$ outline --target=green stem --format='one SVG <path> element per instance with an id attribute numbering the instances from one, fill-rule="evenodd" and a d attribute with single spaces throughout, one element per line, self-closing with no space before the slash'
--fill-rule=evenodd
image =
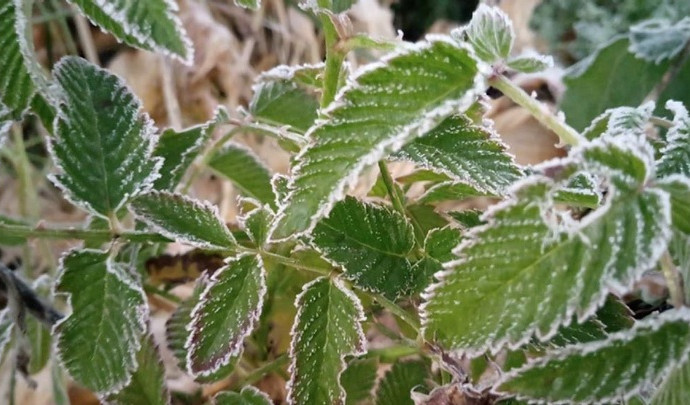
<path id="1" fill-rule="evenodd" d="M 386 309 L 395 315 L 414 329 L 419 336 L 421 333 L 421 327 L 419 322 L 414 316 L 403 309 L 396 304 L 392 301 L 382 295 L 374 293 L 369 293 L 369 295 L 377 301 Z"/>
<path id="2" fill-rule="evenodd" d="M 397 345 L 378 349 L 372 349 L 367 352 L 365 356 L 368 357 L 377 357 L 381 358 L 385 362 L 391 362 L 396 360 L 399 358 L 408 356 L 413 355 L 420 354 L 421 351 L 419 347 L 415 346 Z"/>
<path id="3" fill-rule="evenodd" d="M 94 242 L 105 242 L 114 239 L 118 239 L 130 242 L 171 242 L 171 240 L 157 233 L 143 232 L 130 232 L 112 233 L 108 230 L 93 230 L 68 227 L 49 227 L 42 224 L 35 226 L 19 225 L 15 225 L 0 223 L 0 233 L 7 237 L 22 238 L 56 239 L 79 240 Z"/>
<path id="4" fill-rule="evenodd" d="M 167 300 L 178 304 L 182 302 L 180 298 L 169 292 L 158 288 L 149 284 L 144 284 L 144 290 L 146 293 L 153 294 L 157 295 Z"/>
<path id="5" fill-rule="evenodd" d="M 673 262 L 673 260 L 668 251 L 665 251 L 661 258 L 660 263 L 662 272 L 666 280 L 669 291 L 671 304 L 676 308 L 680 308 L 685 305 L 678 271 Z"/>
<path id="6" fill-rule="evenodd" d="M 405 206 L 402 197 L 398 191 L 386 163 L 382 159 L 378 164 L 384 184 L 386 188 L 392 203 L 395 209 L 404 216 L 407 217 Z M 424 240 L 426 236 L 416 219 L 410 216 L 409 218 L 414 230 L 415 238 L 418 249 L 423 249 L 424 244 Z"/>
<path id="7" fill-rule="evenodd" d="M 335 99 L 335 95 L 338 89 L 338 84 L 343 61 L 344 61 L 345 54 L 338 49 L 338 43 L 339 39 L 337 31 L 331 20 L 329 15 L 323 13 L 319 16 L 323 29 L 325 38 L 326 54 L 325 68 L 323 82 L 321 103 L 321 107 L 327 106 Z M 319 0 L 319 6 L 324 7 L 323 1 Z"/>
<path id="8" fill-rule="evenodd" d="M 330 276 L 331 272 L 330 270 L 318 267 L 305 265 L 294 259 L 273 253 L 265 251 L 257 251 L 252 249 L 244 248 L 241 250 L 251 253 L 257 253 L 264 257 L 286 266 L 294 268 L 300 270 L 308 271 L 322 276 Z"/>
<path id="9" fill-rule="evenodd" d="M 562 120 L 558 118 L 546 108 L 546 106 L 529 95 L 523 90 L 508 79 L 502 75 L 497 75 L 489 79 L 489 84 L 500 91 L 514 102 L 526 109 L 542 124 L 557 134 L 562 142 L 568 145 L 575 146 L 581 143 L 583 139 L 579 133 Z"/>
<path id="10" fill-rule="evenodd" d="M 265 364 L 248 374 L 239 382 L 242 384 L 235 387 L 238 389 L 242 386 L 250 385 L 262 379 L 264 376 L 281 368 L 288 363 L 289 358 L 287 354 L 283 354 L 270 362 Z"/>

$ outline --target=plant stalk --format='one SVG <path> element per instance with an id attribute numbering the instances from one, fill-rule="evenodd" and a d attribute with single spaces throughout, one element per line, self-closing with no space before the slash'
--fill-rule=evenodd
<path id="1" fill-rule="evenodd" d="M 119 233 L 113 233 L 108 230 L 96 230 L 82 229 L 71 227 L 49 227 L 39 223 L 37 226 L 19 225 L 15 225 L 0 223 L 0 233 L 7 237 L 22 238 L 27 238 L 81 240 L 93 242 L 106 242 L 112 239 L 118 239 L 130 242 L 171 242 L 171 240 L 157 233 L 143 232 L 130 232 L 126 231 Z"/>
<path id="2" fill-rule="evenodd" d="M 330 104 L 335 98 L 336 93 L 338 89 L 338 84 L 341 70 L 345 55 L 338 47 L 339 39 L 337 31 L 328 14 L 320 13 L 319 18 L 324 32 L 326 52 L 325 68 L 323 80 L 322 96 L 320 104 L 322 108 Z M 320 7 L 328 8 L 328 1 L 321 0 L 317 1 Z"/>
<path id="3" fill-rule="evenodd" d="M 667 285 L 669 292 L 671 304 L 676 308 L 680 308 L 685 305 L 684 298 L 682 291 L 681 284 L 677 268 L 676 268 L 672 258 L 667 249 L 662 256 L 660 262 L 660 266 L 665 279 L 666 279 Z"/>

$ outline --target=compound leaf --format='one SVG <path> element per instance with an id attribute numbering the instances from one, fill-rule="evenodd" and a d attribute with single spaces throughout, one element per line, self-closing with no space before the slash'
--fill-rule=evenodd
<path id="1" fill-rule="evenodd" d="M 96 25 L 112 34 L 119 40 L 129 45 L 143 49 L 158 52 L 178 58 L 182 62 L 189 64 L 193 61 L 193 52 L 192 45 L 179 19 L 175 14 L 178 8 L 177 3 L 169 0 L 148 0 L 144 1 L 128 0 L 69 0 L 74 4 Z"/>
<path id="2" fill-rule="evenodd" d="M 412 278 L 411 265 L 406 256 L 414 246 L 414 237 L 413 228 L 402 215 L 386 207 L 362 202 L 353 197 L 346 197 L 343 201 L 336 203 L 329 216 L 318 223 L 311 236 L 313 245 L 328 259 L 343 268 L 345 277 L 353 281 L 362 288 L 381 293 L 393 299 L 407 291 Z"/>
<path id="3" fill-rule="evenodd" d="M 235 245 L 236 241 L 224 223 L 220 219 L 217 207 L 205 202 L 198 201 L 182 195 L 159 191 L 150 191 L 137 197 L 129 205 L 136 217 L 162 234 L 171 238 L 200 248 L 217 249 L 226 249 Z"/>
<path id="4" fill-rule="evenodd" d="M 682 103 L 674 101 L 667 101 L 666 108 L 674 112 L 673 126 L 669 130 L 666 137 L 667 143 L 661 151 L 662 156 L 657 163 L 657 174 L 659 178 L 673 174 L 682 174 L 686 176 L 690 176 L 690 117 L 687 110 Z"/>
<path id="5" fill-rule="evenodd" d="M 570 346 L 561 351 L 530 363 L 505 375 L 496 390 L 503 392 L 517 394 L 520 399 L 552 403 L 566 401 L 570 403 L 610 403 L 622 398 L 630 397 L 640 391 L 645 385 L 656 382 L 665 376 L 679 364 L 686 360 L 690 351 L 690 311 L 683 309 L 667 312 L 639 323 L 631 330 L 613 334 L 606 340 Z"/>
<path id="6" fill-rule="evenodd" d="M 241 353 L 245 337 L 249 335 L 257 323 L 263 304 L 266 287 L 264 267 L 261 258 L 255 255 L 243 255 L 229 260 L 226 266 L 214 273 L 201 295 L 198 303 L 191 312 L 191 321 L 188 327 L 190 335 L 185 346 L 188 350 L 187 361 L 188 370 L 193 375 L 207 376 L 215 373 Z"/>
<path id="7" fill-rule="evenodd" d="M 252 386 L 245 386 L 239 393 L 235 392 L 220 392 L 214 397 L 213 404 L 216 405 L 272 405 L 273 403 L 267 394 Z"/>
<path id="8" fill-rule="evenodd" d="M 146 329 L 146 320 L 148 309 L 144 292 L 125 266 L 120 263 L 114 263 L 107 252 L 88 250 L 72 251 L 61 259 L 61 272 L 57 281 L 56 292 L 67 297 L 73 313 L 57 323 L 54 329 L 57 337 L 58 356 L 68 373 L 82 385 L 97 393 L 106 394 L 118 391 L 129 383 L 132 375 L 137 366 L 137 354 L 141 347 L 141 338 Z"/>
<path id="9" fill-rule="evenodd" d="M 483 90 L 483 81 L 478 74 L 477 63 L 467 48 L 445 39 L 434 37 L 430 41 L 421 43 L 389 56 L 382 61 L 362 70 L 323 113 L 326 119 L 312 127 L 306 135 L 312 141 L 297 157 L 286 203 L 280 208 L 272 230 L 272 239 L 281 240 L 310 231 L 318 220 L 328 214 L 334 202 L 342 199 L 345 190 L 365 168 L 389 154 L 398 150 L 406 143 L 430 130 L 450 114 L 465 111 L 474 101 L 479 91 Z"/>
<path id="10" fill-rule="evenodd" d="M 124 203 L 134 195 L 150 187 L 157 176 L 161 162 L 159 158 L 153 158 L 152 154 L 155 143 L 153 123 L 146 114 L 140 112 L 141 104 L 118 77 L 80 58 L 70 56 L 62 59 L 54 69 L 54 76 L 63 96 L 55 124 L 55 138 L 49 138 L 53 158 L 60 171 L 52 180 L 63 190 L 71 200 L 97 215 L 107 218 L 115 214 Z"/>
<path id="11" fill-rule="evenodd" d="M 574 312 L 580 322 L 588 318 L 604 300 L 608 289 L 621 293 L 627 291 L 643 272 L 653 267 L 666 247 L 670 234 L 670 207 L 668 193 L 654 187 L 644 187 L 653 175 L 653 150 L 643 137 L 624 137 L 599 139 L 573 152 L 573 162 L 584 170 L 606 178 L 609 185 L 606 203 L 578 222 L 568 217 L 558 222 L 552 218 L 559 215 L 553 208 L 553 182 L 537 176 L 516 185 L 514 197 L 494 207 L 485 218 L 488 224 L 470 229 L 466 239 L 455 252 L 461 258 L 449 263 L 439 282 L 428 289 L 422 311 L 425 333 L 451 348 L 462 350 L 473 356 L 489 349 L 494 351 L 506 344 L 515 347 L 525 342 L 534 334 L 541 340 L 547 340 L 556 333 L 559 326 L 570 323 Z"/>
<path id="12" fill-rule="evenodd" d="M 343 285 L 342 281 L 321 277 L 305 285 L 296 302 L 298 311 L 292 331 L 292 341 L 290 349 L 291 364 L 289 369 L 291 376 L 288 386 L 288 402 L 294 404 L 321 403 L 328 404 L 345 402 L 345 392 L 340 383 L 340 376 L 346 365 L 343 357 L 350 355 L 360 355 L 365 352 L 366 342 L 361 323 L 365 319 L 362 307 L 357 297 Z"/>

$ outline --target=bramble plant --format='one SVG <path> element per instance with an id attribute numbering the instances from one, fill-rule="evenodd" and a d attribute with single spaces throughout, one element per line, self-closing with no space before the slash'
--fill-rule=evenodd
<path id="1" fill-rule="evenodd" d="M 499 9 L 480 4 L 468 26 L 415 43 L 387 42 L 348 33 L 339 14 L 351 7 L 352 0 L 306 0 L 300 5 L 319 19 L 325 36 L 326 61 L 318 65 L 277 67 L 257 77 L 252 101 L 236 120 L 223 108 L 207 123 L 180 131 L 157 129 L 134 95 L 115 74 L 73 55 L 62 58 L 47 75 L 34 57 L 30 29 L 31 1 L 13 0 L 0 4 L 0 103 L 2 133 L 9 133 L 14 122 L 31 121 L 48 131 L 44 141 L 54 166 L 49 178 L 68 200 L 91 216 L 83 228 L 48 224 L 36 218 L 0 217 L 0 243 L 20 245 L 31 239 L 80 239 L 84 244 L 63 253 L 55 279 L 47 274 L 29 282 L 2 266 L 0 273 L 7 299 L 0 330 L 2 346 L 13 346 L 15 368 L 28 379 L 50 360 L 37 346 L 52 348 L 55 392 L 59 394 L 63 372 L 110 404 L 163 404 L 171 402 L 158 349 L 150 334 L 148 298 L 155 295 L 178 305 L 167 325 L 167 343 L 182 370 L 202 384 L 235 376 L 233 385 L 208 400 L 218 404 L 268 404 L 269 397 L 251 385 L 273 371 L 287 376 L 287 403 L 297 404 L 510 403 L 687 403 L 690 393 L 690 281 L 690 119 L 685 105 L 676 101 L 607 109 L 580 132 L 509 80 L 509 72 L 539 72 L 553 63 L 550 57 L 538 55 L 511 56 L 514 35 L 511 23 Z M 92 22 L 127 44 L 191 64 L 193 50 L 170 0 L 108 1 L 70 0 Z M 531 167 L 518 166 L 484 114 L 489 86 L 516 102 L 557 135 L 568 156 Z M 223 262 L 199 273 L 192 296 L 182 301 L 139 269 L 143 261 L 160 253 L 170 241 L 188 245 L 210 263 L 215 256 Z M 208 168 L 230 180 L 241 193 L 239 223 L 228 228 L 214 206 L 183 193 L 199 172 Z M 637 321 L 621 299 L 647 272 L 658 270 L 666 277 L 669 309 Z M 292 157 L 289 175 L 274 174 L 250 151 L 229 139 L 240 130 L 277 138 Z M 649 34 L 629 48 L 638 57 L 670 66 L 683 56 L 690 33 L 680 43 Z M 350 72 L 344 60 L 347 53 L 363 46 L 389 52 L 380 60 Z M 434 203 L 488 196 L 494 203 L 484 212 L 469 210 L 442 212 Z M 346 195 L 364 172 L 377 167 L 380 175 L 367 200 Z M 291 320 L 290 347 L 282 352 L 271 346 L 272 327 L 285 316 Z M 419 169 L 404 179 L 394 179 L 388 169 L 389 161 L 411 161 Z M 23 166 L 22 132 L 12 131 L 10 162 Z M 365 333 L 376 328 L 392 341 L 384 348 L 369 348 Z M 237 128 L 214 141 L 211 132 L 222 123 Z M 412 183 L 423 183 L 424 193 L 413 200 L 406 192 Z M 377 383 L 379 362 L 394 364 Z M 258 0 L 235 0 L 239 6 L 258 8 Z M 396 325 L 379 320 L 385 312 L 395 317 Z"/>

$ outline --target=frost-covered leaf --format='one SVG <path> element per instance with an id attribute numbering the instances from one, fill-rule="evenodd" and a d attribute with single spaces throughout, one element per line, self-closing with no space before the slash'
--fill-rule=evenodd
<path id="1" fill-rule="evenodd" d="M 633 133 L 641 135 L 646 135 L 646 126 L 654 112 L 655 106 L 654 102 L 648 102 L 638 107 L 622 107 L 610 108 L 593 120 L 591 124 L 583 130 L 582 135 L 586 138 L 591 140 L 603 136 L 608 136 L 613 137 L 621 135 Z"/>
<path id="2" fill-rule="evenodd" d="M 254 255 L 244 255 L 228 260 L 226 266 L 214 273 L 201 295 L 199 302 L 191 312 L 191 321 L 188 328 L 191 333 L 185 346 L 188 350 L 187 361 L 188 369 L 191 374 L 206 376 L 214 374 L 242 352 L 244 340 L 253 330 L 260 315 L 266 290 L 265 274 L 261 257 Z"/>
<path id="3" fill-rule="evenodd" d="M 494 351 L 506 344 L 515 347 L 535 335 L 541 340 L 549 339 L 560 326 L 570 322 L 574 313 L 582 322 L 603 302 L 608 288 L 618 293 L 625 293 L 642 273 L 655 265 L 665 248 L 670 235 L 670 207 L 668 194 L 656 187 L 646 186 L 653 175 L 653 149 L 643 138 L 631 136 L 611 139 L 603 137 L 572 152 L 574 164 L 608 181 L 607 202 L 578 221 L 567 217 L 556 220 L 554 216 L 564 215 L 553 208 L 553 183 L 545 178 L 535 177 L 517 184 L 512 198 L 495 206 L 485 215 L 486 225 L 474 228 L 466 234 L 466 239 L 455 252 L 461 258 L 448 264 L 439 282 L 428 289 L 422 311 L 426 336 L 437 340 L 447 346 L 474 355 L 489 349 Z"/>
<path id="4" fill-rule="evenodd" d="M 54 328 L 57 340 L 58 355 L 67 372 L 82 385 L 97 393 L 106 394 L 118 391 L 129 383 L 137 364 L 136 354 L 140 349 L 142 336 L 145 332 L 148 308 L 143 290 L 124 264 L 113 262 L 108 253 L 94 250 L 71 251 L 61 259 L 61 272 L 56 284 L 56 293 L 65 296 L 72 309 L 72 313 L 58 322 Z"/>
<path id="5" fill-rule="evenodd" d="M 152 336 L 143 337 L 141 343 L 141 347 L 137 355 L 137 362 L 138 366 L 129 383 L 125 387 L 115 394 L 110 395 L 106 398 L 108 403 L 125 405 L 137 404 L 156 405 L 169 405 L 170 399 L 166 384 L 165 375 L 165 370 Z"/>
<path id="6" fill-rule="evenodd" d="M 152 158 L 155 143 L 153 123 L 145 113 L 140 112 L 141 104 L 118 77 L 80 58 L 70 56 L 62 59 L 54 69 L 54 76 L 62 94 L 58 115 L 55 124 L 55 138 L 49 138 L 50 151 L 60 172 L 52 178 L 57 186 L 64 190 L 70 199 L 95 214 L 106 218 L 114 214 L 132 196 L 150 187 L 157 176 L 161 162 L 159 158 Z"/>
<path id="7" fill-rule="evenodd" d="M 426 379 L 430 377 L 427 365 L 422 361 L 398 361 L 393 365 L 392 369 L 388 371 L 380 382 L 376 394 L 376 405 L 414 405 L 414 401 L 411 398 L 411 391 L 425 393 L 429 392 Z"/>
<path id="8" fill-rule="evenodd" d="M 686 360 L 690 351 L 690 311 L 683 309 L 666 312 L 658 316 L 647 318 L 631 330 L 614 334 L 606 340 L 571 346 L 550 356 L 531 362 L 524 366 L 505 375 L 496 389 L 501 392 L 516 394 L 521 399 L 553 403 L 557 402 L 582 403 L 611 403 L 622 397 L 627 398 L 638 392 L 646 385 L 658 381 L 665 376 L 679 364 Z"/>
<path id="9" fill-rule="evenodd" d="M 250 9 L 255 10 L 259 9 L 261 6 L 261 0 L 235 0 L 236 5 L 241 7 Z"/>
<path id="10" fill-rule="evenodd" d="M 690 17 L 687 16 L 674 24 L 667 19 L 650 19 L 642 22 L 631 27 L 629 33 L 630 44 L 629 49 L 637 57 L 651 62 L 658 63 L 664 60 L 672 58 L 682 51 L 690 39 Z"/>
<path id="11" fill-rule="evenodd" d="M 462 239 L 462 233 L 459 229 L 446 226 L 447 227 L 432 230 L 428 233 L 424 242 L 424 248 L 428 255 L 437 260 L 444 262 L 452 260 L 456 256 L 452 254 L 453 249 L 459 245 Z"/>
<path id="12" fill-rule="evenodd" d="M 511 59 L 505 64 L 510 68 L 519 72 L 528 73 L 538 72 L 553 67 L 554 64 L 552 56 L 537 55 L 525 55 Z"/>
<path id="13" fill-rule="evenodd" d="M 436 211 L 434 207 L 430 205 L 422 204 L 413 204 L 406 207 L 407 214 L 413 222 L 414 221 L 419 227 L 424 234 L 422 237 L 432 230 L 437 228 L 441 228 L 447 225 L 448 221 Z"/>
<path id="14" fill-rule="evenodd" d="M 682 363 L 678 364 L 664 380 L 655 393 L 650 405 L 684 405 L 690 403 L 690 358 L 686 358 Z"/>
<path id="15" fill-rule="evenodd" d="M 162 234 L 178 241 L 202 248 L 217 249 L 225 249 L 235 246 L 236 242 L 233 236 L 220 218 L 217 207 L 205 202 L 198 201 L 182 195 L 167 192 L 151 191 L 140 195 L 131 201 L 130 208 L 137 218 Z"/>
<path id="16" fill-rule="evenodd" d="M 466 229 L 481 225 L 485 223 L 481 218 L 482 213 L 480 210 L 472 209 L 467 209 L 469 210 L 455 211 L 448 212 L 448 215 L 456 221 L 460 223 Z"/>
<path id="17" fill-rule="evenodd" d="M 48 362 L 51 356 L 51 345 L 52 341 L 50 328 L 33 316 L 26 319 L 26 334 L 29 340 L 31 347 L 31 357 L 28 367 L 29 374 L 36 374 L 42 370 Z M 32 287 L 38 296 L 42 299 L 50 295 L 52 281 L 50 277 L 46 275 L 41 275 L 32 283 Z"/>
<path id="18" fill-rule="evenodd" d="M 515 35 L 513 29 L 512 22 L 504 12 L 497 7 L 491 7 L 481 3 L 474 12 L 471 20 L 468 26 L 453 32 L 452 35 L 458 39 L 466 40 L 472 45 L 479 58 L 488 63 L 493 63 L 507 59 L 511 51 Z"/>
<path id="19" fill-rule="evenodd" d="M 682 103 L 673 101 L 668 101 L 665 107 L 674 113 L 673 126 L 669 130 L 666 137 L 667 143 L 661 151 L 662 156 L 657 163 L 657 173 L 658 177 L 662 177 L 671 175 L 675 173 L 690 176 L 690 118 L 687 110 Z"/>
<path id="20" fill-rule="evenodd" d="M 239 393 L 233 392 L 219 392 L 213 399 L 213 405 L 272 405 L 273 403 L 267 394 L 252 386 L 245 386 Z"/>
<path id="21" fill-rule="evenodd" d="M 581 172 L 572 176 L 568 183 L 557 190 L 554 196 L 554 200 L 559 203 L 563 203 L 573 206 L 595 208 L 599 206 L 601 200 L 601 196 L 594 178 L 586 172 Z"/>
<path id="22" fill-rule="evenodd" d="M 191 311 L 198 305 L 201 294 L 206 288 L 208 284 L 208 280 L 207 276 L 203 276 L 197 280 L 197 282 L 190 297 L 181 303 L 173 314 L 166 323 L 166 339 L 170 350 L 173 354 L 179 368 L 185 371 L 188 369 L 187 364 L 187 355 L 188 351 L 185 347 L 187 341 L 189 340 L 190 332 L 187 327 L 191 322 Z M 237 358 L 235 358 L 211 376 L 196 376 L 196 380 L 203 383 L 218 381 L 230 375 L 234 369 Z"/>
<path id="23" fill-rule="evenodd" d="M 258 77 L 257 82 L 253 87 L 253 97 L 249 105 L 249 111 L 253 117 L 261 121 L 277 126 L 283 126 L 288 125 L 297 131 L 303 133 L 312 126 L 317 117 L 317 111 L 319 104 L 315 96 L 311 94 L 292 80 L 280 78 L 277 72 L 270 71 Z"/>
<path id="24" fill-rule="evenodd" d="M 505 152 L 506 147 L 484 127 L 473 125 L 468 118 L 460 115 L 453 115 L 442 122 L 432 130 L 407 145 L 395 155 L 398 159 L 410 160 L 427 169 L 433 170 L 447 176 L 454 181 L 463 183 L 480 193 L 492 195 L 502 195 L 502 190 L 522 176 L 519 168 L 514 162 L 512 157 Z"/>
<path id="25" fill-rule="evenodd" d="M 267 81 L 290 81 L 309 88 L 320 89 L 323 83 L 322 78 L 325 66 L 325 62 L 314 64 L 290 65 L 279 65 L 261 74 L 257 80 L 258 81 L 264 80 Z"/>
<path id="26" fill-rule="evenodd" d="M 588 126 L 592 120 L 602 112 L 609 108 L 621 106 L 638 106 L 659 81 L 667 70 L 668 66 L 667 61 L 657 65 L 637 58 L 632 54 L 628 52 L 628 40 L 624 38 L 618 38 L 604 45 L 595 54 L 573 66 L 564 79 L 567 89 L 563 97 L 561 108 L 565 114 L 567 122 L 577 130 L 581 130 Z M 631 85 L 631 78 L 635 78 L 634 85 Z"/>
<path id="27" fill-rule="evenodd" d="M 293 169 L 287 200 L 278 213 L 272 234 L 273 239 L 280 240 L 302 234 L 311 229 L 319 219 L 328 214 L 334 201 L 342 199 L 345 190 L 367 166 L 374 164 L 390 153 L 397 151 L 406 143 L 427 132 L 452 113 L 461 113 L 473 103 L 478 93 L 484 89 L 483 80 L 478 73 L 477 63 L 467 48 L 439 37 L 431 37 L 429 42 L 424 42 L 387 57 L 382 61 L 362 69 L 348 85 L 343 88 L 336 99 L 323 113 L 326 119 L 312 127 L 306 135 L 312 141 L 296 158 L 297 164 Z"/>
<path id="28" fill-rule="evenodd" d="M 25 18 L 18 8 L 16 0 L 5 0 L 0 6 L 0 49 L 2 49 L 2 57 L 0 57 L 0 111 L 5 106 L 11 111 L 14 118 L 19 118 L 29 105 L 36 90 L 29 71 L 24 62 L 24 58 L 20 46 L 20 42 L 25 40 L 18 33 L 17 18 Z M 0 140 L 2 137 L 2 131 L 0 131 Z"/>
<path id="29" fill-rule="evenodd" d="M 296 301 L 298 311 L 292 331 L 292 341 L 290 349 L 291 364 L 289 369 L 291 377 L 287 389 L 287 399 L 289 404 L 322 404 L 343 403 L 345 399 L 345 392 L 339 381 L 345 366 L 344 356 L 359 355 L 365 353 L 366 341 L 361 324 L 365 319 L 359 299 L 338 280 L 323 277 L 306 284 Z"/>
<path id="30" fill-rule="evenodd" d="M 265 204 L 275 207 L 275 196 L 271 184 L 271 174 L 268 169 L 252 151 L 242 145 L 234 143 L 230 143 L 223 149 L 216 154 L 208 163 L 210 167 L 223 176 L 231 180 L 233 184 L 239 188 L 240 192 L 249 197 L 255 198 Z"/>
<path id="31" fill-rule="evenodd" d="M 413 228 L 402 215 L 386 207 L 362 202 L 353 197 L 348 196 L 343 201 L 336 203 L 328 217 L 321 220 L 314 229 L 311 236 L 313 245 L 324 254 L 327 259 L 342 266 L 345 276 L 364 289 L 382 293 L 391 299 L 407 292 L 412 276 L 411 265 L 406 256 L 414 246 L 414 237 Z"/>
<path id="32" fill-rule="evenodd" d="M 672 175 L 659 181 L 659 187 L 668 192 L 671 200 L 671 214 L 673 227 L 687 235 L 690 235 L 690 178 L 679 175 Z"/>
<path id="33" fill-rule="evenodd" d="M 450 181 L 436 184 L 429 187 L 423 195 L 418 198 L 418 202 L 429 204 L 442 201 L 462 200 L 474 197 L 487 196 L 492 196 L 493 194 L 480 191 L 464 182 Z"/>
<path id="34" fill-rule="evenodd" d="M 376 358 L 365 358 L 361 359 L 352 359 L 345 370 L 340 377 L 340 382 L 346 393 L 346 398 L 345 405 L 356 405 L 363 401 L 372 397 L 372 392 L 377 379 L 378 362 Z"/>
<path id="35" fill-rule="evenodd" d="M 193 52 L 192 45 L 177 15 L 178 7 L 176 2 L 169 0 L 148 0 L 144 1 L 128 0 L 69 0 L 74 4 L 96 25 L 115 36 L 119 40 L 129 45 L 143 49 L 158 52 L 178 58 L 181 61 L 191 65 L 193 59 Z"/>
<path id="36" fill-rule="evenodd" d="M 273 218 L 273 213 L 267 206 L 260 206 L 239 217 L 238 220 L 251 240 L 258 246 L 263 246 L 267 241 L 270 224 Z"/>

